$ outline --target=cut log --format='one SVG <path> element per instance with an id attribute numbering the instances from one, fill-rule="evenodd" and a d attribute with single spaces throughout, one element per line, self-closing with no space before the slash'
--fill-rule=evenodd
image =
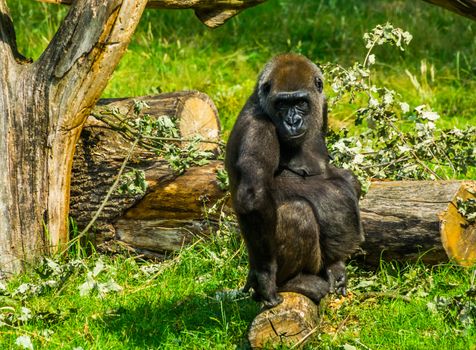
<path id="1" fill-rule="evenodd" d="M 268 348 L 273 349 L 282 346 L 296 346 L 301 345 L 308 340 L 318 331 L 319 310 L 317 305 L 307 297 L 300 294 L 287 292 L 279 294 L 283 297 L 283 302 L 274 308 L 264 310 L 257 315 L 251 324 L 248 333 L 248 339 L 252 349 Z"/>
<path id="2" fill-rule="evenodd" d="M 216 218 L 205 214 L 205 206 L 212 205 L 227 194 L 219 188 L 216 178 L 216 171 L 222 167 L 221 162 L 215 161 L 208 165 L 201 167 L 192 168 L 172 181 L 162 181 L 153 186 L 144 198 L 133 207 L 126 211 L 124 215 L 113 224 L 117 239 L 140 251 L 155 252 L 170 252 L 177 251 L 186 244 L 190 244 L 197 238 L 209 234 L 210 223 L 214 223 Z M 153 175 L 149 179 L 153 182 Z"/>
<path id="3" fill-rule="evenodd" d="M 216 150 L 221 128 L 217 110 L 213 102 L 206 94 L 195 91 L 183 91 L 179 92 L 167 93 L 151 96 L 128 98 L 119 98 L 103 99 L 98 102 L 91 115 L 101 115 L 105 118 L 107 123 L 117 124 L 117 120 L 107 114 L 109 111 L 116 110 L 121 116 L 130 116 L 136 101 L 144 101 L 149 107 L 142 112 L 156 118 L 162 116 L 168 116 L 175 122 L 179 130 L 180 138 L 186 139 L 190 139 L 197 135 L 201 137 L 205 142 L 201 144 L 200 149 L 205 150 Z M 104 123 L 98 122 L 96 118 L 90 117 L 86 122 L 85 127 L 97 128 L 102 126 L 107 127 Z M 130 143 L 123 139 L 126 143 L 126 149 L 130 148 Z M 110 145 L 115 145 L 119 141 L 115 140 Z M 120 152 L 124 151 L 122 146 Z M 109 151 L 115 151 L 111 148 Z"/>
<path id="4" fill-rule="evenodd" d="M 372 182 L 369 192 L 361 202 L 361 212 L 365 233 L 365 241 L 362 246 L 365 254 L 365 261 L 372 264 L 378 264 L 381 258 L 389 260 L 410 261 L 420 260 L 427 263 L 438 263 L 451 260 L 465 266 L 473 265 L 476 261 L 476 224 L 467 222 L 457 208 L 457 198 L 465 199 L 476 198 L 476 182 L 472 181 L 397 181 L 393 182 Z"/>
<path id="5" fill-rule="evenodd" d="M 87 121 L 77 145 L 73 166 L 71 197 L 71 214 L 80 228 L 85 227 L 93 217 L 103 201 L 131 147 L 131 140 L 111 128 L 106 124 L 91 116 Z M 217 152 L 220 126 L 215 106 L 207 95 L 194 91 L 176 93 L 130 99 L 115 99 L 101 100 L 92 113 L 108 119 L 108 111 L 115 110 L 123 115 L 127 115 L 138 99 L 145 102 L 151 107 L 142 111 L 153 117 L 166 115 L 176 121 L 179 127 L 181 137 L 186 139 L 198 134 L 204 139 L 211 142 L 200 145 L 202 149 Z M 182 206 L 184 198 L 187 204 L 184 208 L 174 208 L 184 213 L 181 218 L 177 217 L 164 216 L 164 211 L 154 212 L 163 202 L 159 195 L 154 204 L 146 198 L 145 202 L 150 204 L 152 212 L 158 215 L 152 219 L 157 229 L 164 227 L 164 231 L 170 236 L 171 228 L 176 232 L 184 231 L 198 234 L 203 232 L 203 226 L 194 221 L 199 218 L 197 212 L 205 197 L 195 198 L 196 202 L 193 207 L 191 196 L 193 191 L 187 194 L 181 192 L 191 190 L 186 184 L 180 184 L 181 191 L 176 206 Z M 169 166 L 165 160 L 143 147 L 137 146 L 131 156 L 128 166 L 143 171 L 148 187 L 149 196 L 153 197 L 156 189 L 160 189 L 178 176 Z M 145 196 L 140 193 L 133 195 L 114 192 L 96 223 L 96 244 L 105 244 L 115 237 L 116 230 L 112 223 L 122 216 L 124 212 Z M 189 183 L 199 186 L 195 191 L 205 191 L 199 195 L 211 197 L 213 193 L 223 195 L 216 182 L 215 171 L 221 164 L 215 162 L 198 170 L 207 173 L 206 180 L 215 184 L 213 189 L 198 181 Z M 128 237 L 128 225 L 131 220 L 127 217 L 120 221 L 121 237 Z M 177 238 L 173 240 L 178 246 L 189 240 L 188 236 L 181 240 Z M 151 227 L 151 223 L 140 222 L 137 227 Z M 154 251 L 169 250 L 170 245 L 165 243 L 165 249 L 158 248 Z M 182 181 L 189 175 L 183 175 L 178 181 Z M 134 219 L 137 225 L 142 216 Z M 170 197 L 168 203 L 173 205 Z M 191 174 L 197 174 L 192 169 Z M 135 209 L 136 214 L 141 209 Z"/>
<path id="6" fill-rule="evenodd" d="M 220 26 L 227 20 L 241 12 L 243 10 L 250 7 L 255 6 L 266 1 L 267 0 L 184 0 L 149 0 L 146 6 L 151 8 L 172 9 L 194 9 L 196 14 L 200 21 L 209 27 L 214 28 Z M 70 5 L 75 1 L 73 0 L 38 0 L 36 1 L 51 3 Z"/>

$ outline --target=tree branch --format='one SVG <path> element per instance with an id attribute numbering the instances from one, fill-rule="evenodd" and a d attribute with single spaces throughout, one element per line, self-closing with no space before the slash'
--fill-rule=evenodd
<path id="1" fill-rule="evenodd" d="M 204 12 L 212 13 L 215 12 L 215 16 L 218 17 L 217 11 L 222 16 L 226 17 L 225 20 L 237 14 L 242 10 L 252 6 L 255 6 L 267 0 L 149 0 L 147 6 L 151 8 L 174 9 L 185 9 L 192 8 L 196 10 L 197 15 L 207 26 L 213 26 L 203 21 L 207 20 L 201 18 L 205 17 Z M 429 3 L 436 5 L 476 21 L 476 0 L 423 0 Z M 59 4 L 71 4 L 76 0 L 36 0 L 36 1 Z M 222 24 L 221 22 L 215 26 Z"/>
<path id="2" fill-rule="evenodd" d="M 263 3 L 268 0 L 148 0 L 147 7 L 151 8 L 170 9 L 194 9 L 197 16 L 203 23 L 209 27 L 214 28 L 220 26 L 227 20 L 247 8 Z M 37 1 L 50 3 L 70 5 L 76 2 L 73 0 L 35 0 Z"/>
<path id="3" fill-rule="evenodd" d="M 476 0 L 423 0 L 429 3 L 439 6 L 456 13 L 462 16 L 464 16 L 473 20 L 476 20 Z"/>

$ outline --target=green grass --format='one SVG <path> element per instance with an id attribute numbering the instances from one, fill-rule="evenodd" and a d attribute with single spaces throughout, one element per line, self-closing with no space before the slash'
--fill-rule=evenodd
<path id="1" fill-rule="evenodd" d="M 28 335 L 37 349 L 58 349 L 80 347 L 88 349 L 246 349 L 247 327 L 258 311 L 258 305 L 246 296 L 218 298 L 220 292 L 236 289 L 243 286 L 246 275 L 246 253 L 235 232 L 226 230 L 223 235 L 184 250 L 172 260 L 160 265 L 127 256 L 102 257 L 106 268 L 94 278 L 99 282 L 107 282 L 112 278 L 122 287 L 122 291 L 106 293 L 101 299 L 95 290 L 84 296 L 80 296 L 79 287 L 86 281 L 86 272 L 93 270 L 98 260 L 97 256 L 82 260 L 84 266 L 76 268 L 68 279 L 52 275 L 46 276 L 32 270 L 10 281 L 8 288 L 10 294 L 0 291 L 0 315 L 14 315 L 8 325 L 0 326 L 0 349 L 16 349 L 15 342 L 19 336 Z M 345 344 L 361 349 L 473 349 L 476 344 L 476 326 L 465 327 L 457 318 L 457 305 L 451 303 L 442 311 L 433 313 L 427 305 L 435 302 L 435 297 L 457 297 L 475 285 L 476 268 L 466 269 L 451 265 L 429 267 L 419 264 L 400 265 L 386 263 L 376 272 L 366 270 L 353 264 L 350 275 L 351 295 L 339 301 L 333 296 L 325 302 L 321 318 L 319 336 L 306 345 L 308 349 L 341 349 Z M 23 282 L 38 285 L 47 280 L 65 281 L 63 285 L 56 285 L 36 295 L 18 292 L 14 297 L 10 296 Z M 18 319 L 22 305 L 30 310 L 32 317 L 25 321 Z"/>

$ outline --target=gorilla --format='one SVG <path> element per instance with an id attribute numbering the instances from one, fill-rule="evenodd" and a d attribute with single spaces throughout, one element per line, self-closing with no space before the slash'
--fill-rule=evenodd
<path id="1" fill-rule="evenodd" d="M 323 77 L 318 67 L 304 56 L 293 54 L 283 54 L 275 57 L 268 62 L 260 74 L 254 90 L 239 115 L 228 140 L 224 165 L 229 175 L 232 202 L 249 255 L 249 271 L 244 291 L 254 290 L 253 298 L 269 308 L 278 305 L 282 300 L 278 292 L 290 291 L 304 294 L 317 303 L 328 293 L 335 292 L 345 295 L 347 279 L 344 262 L 358 247 L 364 239 L 359 210 L 360 185 L 351 172 L 331 165 L 325 141 L 327 126 L 327 107 L 323 89 Z"/>

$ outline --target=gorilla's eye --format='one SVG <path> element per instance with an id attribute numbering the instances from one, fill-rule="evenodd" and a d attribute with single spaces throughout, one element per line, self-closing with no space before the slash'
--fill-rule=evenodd
<path id="1" fill-rule="evenodd" d="M 309 106 L 308 102 L 306 101 L 299 101 L 296 105 L 296 107 L 302 110 L 307 110 Z"/>
<path id="2" fill-rule="evenodd" d="M 288 109 L 289 108 L 288 103 L 282 100 L 278 100 L 275 104 L 275 109 L 278 111 L 284 111 Z"/>

